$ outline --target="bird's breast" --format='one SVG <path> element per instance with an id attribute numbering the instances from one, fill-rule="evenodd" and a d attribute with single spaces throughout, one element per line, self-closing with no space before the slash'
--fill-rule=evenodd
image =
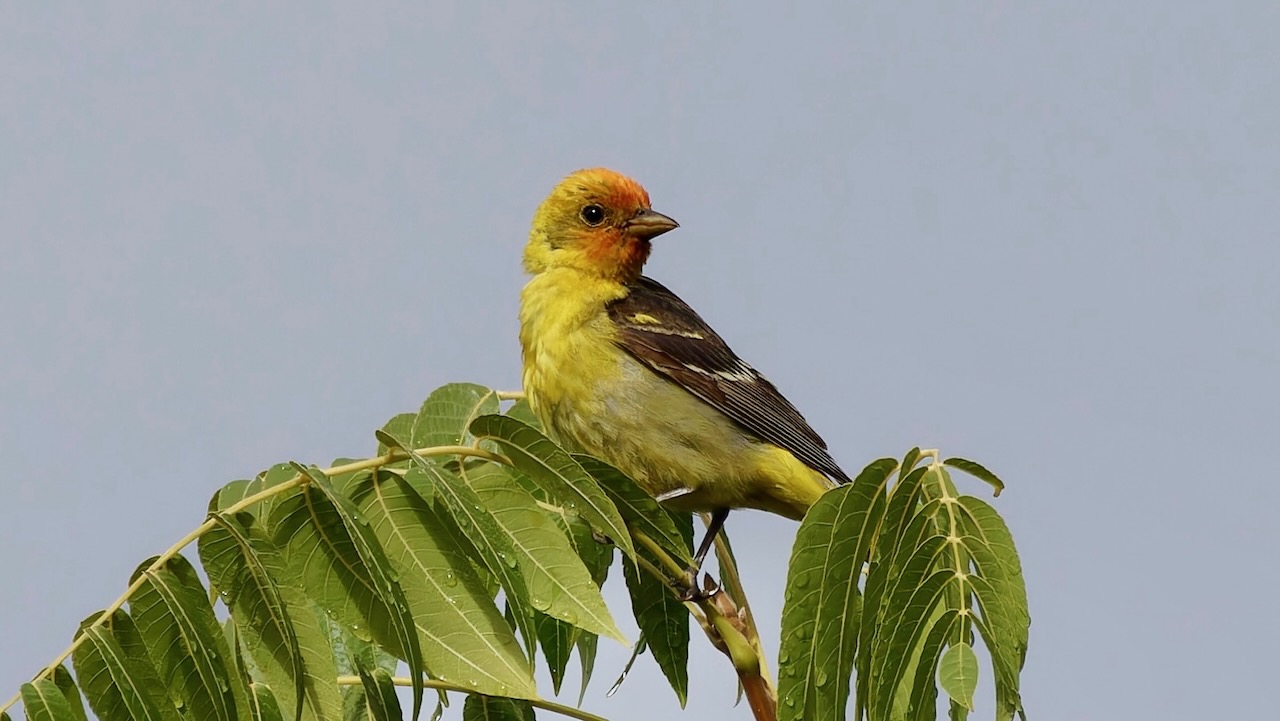
<path id="1" fill-rule="evenodd" d="M 553 271 L 535 276 L 524 289 L 521 301 L 520 333 L 523 361 L 523 385 L 531 406 L 545 427 L 564 444 L 587 450 L 587 445 L 579 442 L 575 433 L 580 417 L 596 417 L 602 409 L 601 387 L 614 386 L 619 375 L 619 356 L 621 352 L 614 343 L 614 330 L 605 311 L 606 304 L 625 290 L 585 282 L 577 274 Z"/>

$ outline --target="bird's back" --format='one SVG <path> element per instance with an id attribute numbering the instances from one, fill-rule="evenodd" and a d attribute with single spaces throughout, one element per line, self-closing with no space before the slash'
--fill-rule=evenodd
<path id="1" fill-rule="evenodd" d="M 647 304 L 653 298 L 633 300 L 633 293 L 649 294 L 648 288 L 634 284 L 592 294 L 582 294 L 583 285 L 567 273 L 542 273 L 529 282 L 522 296 L 521 337 L 524 354 L 524 385 L 532 406 L 546 428 L 565 446 L 595 455 L 619 467 L 655 496 L 670 498 L 671 505 L 693 510 L 752 506 L 797 519 L 830 484 L 823 475 L 790 452 L 758 434 L 633 352 L 625 338 L 628 328 L 618 320 L 619 311 Z M 564 294 L 577 295 L 566 304 Z"/>

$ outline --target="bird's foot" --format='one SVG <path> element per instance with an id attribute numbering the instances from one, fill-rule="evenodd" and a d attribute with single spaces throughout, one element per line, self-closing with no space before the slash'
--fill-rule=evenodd
<path id="1" fill-rule="evenodd" d="M 720 591 L 720 585 L 708 574 L 703 574 L 701 587 L 698 583 L 698 569 L 691 568 L 686 571 L 680 601 L 697 602 L 708 600 Z"/>

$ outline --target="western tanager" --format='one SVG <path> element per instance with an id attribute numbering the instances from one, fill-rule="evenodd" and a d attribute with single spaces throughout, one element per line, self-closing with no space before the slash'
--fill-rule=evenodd
<path id="1" fill-rule="evenodd" d="M 662 502 L 676 509 L 712 513 L 712 520 L 690 573 L 696 573 L 731 508 L 757 508 L 798 520 L 828 487 L 850 481 L 828 452 L 826 443 L 770 382 L 744 361 L 684 302 L 661 284 L 640 274 L 655 237 L 679 227 L 675 220 L 652 210 L 646 189 L 632 179 L 607 169 L 587 169 L 568 175 L 537 209 L 523 257 L 524 269 L 533 276 L 522 291 L 520 314 L 524 388 L 534 412 L 553 437 L 568 448 L 589 453 L 615 465 Z"/>

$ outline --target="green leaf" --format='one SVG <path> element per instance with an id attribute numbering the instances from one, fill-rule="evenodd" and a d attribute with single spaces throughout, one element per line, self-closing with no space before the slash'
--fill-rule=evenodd
<path id="1" fill-rule="evenodd" d="M 886 540 L 878 544 L 883 548 L 887 543 L 890 553 L 898 541 L 900 534 L 914 518 L 923 496 L 924 479 L 928 471 L 928 466 L 913 469 L 905 477 L 899 474 L 899 480 L 890 491 L 888 506 L 880 535 Z M 885 557 L 883 549 L 880 556 Z"/>
<path id="2" fill-rule="evenodd" d="M 869 464 L 853 482 L 825 493 L 808 511 L 797 533 L 790 562 L 782 621 L 782 641 L 779 663 L 779 719 L 843 719 L 858 642 L 861 606 L 859 587 L 862 570 L 885 512 L 887 480 L 898 465 L 896 459 L 884 458 Z"/>
<path id="3" fill-rule="evenodd" d="M 65 721 L 69 719 L 83 718 L 83 709 L 78 717 L 60 688 L 50 678 L 43 678 L 30 683 L 23 683 L 20 688 L 20 693 L 26 718 L 30 721 Z"/>
<path id="4" fill-rule="evenodd" d="M 321 627 L 311 602 L 294 585 L 278 583 L 278 579 L 289 578 L 293 572 L 281 559 L 279 552 L 250 514 L 242 513 L 233 518 L 222 513 L 212 516 L 219 524 L 200 538 L 199 551 L 202 564 L 214 589 L 218 591 L 236 623 L 239 638 L 248 655 L 267 683 L 277 688 L 290 689 L 291 693 L 280 700 L 279 710 L 289 718 L 338 719 L 341 712 L 340 700 L 332 682 L 336 670 L 327 635 Z"/>
<path id="5" fill-rule="evenodd" d="M 483 415 L 498 414 L 500 406 L 496 392 L 480 385 L 464 383 L 455 383 L 443 386 L 433 391 L 415 416 L 410 435 L 406 438 L 397 436 L 409 449 L 442 446 L 453 446 L 469 443 L 468 427 L 475 418 Z"/>
<path id="6" fill-rule="evenodd" d="M 526 581 L 533 608 L 545 614 L 593 633 L 607 636 L 629 646 L 629 642 L 617 627 L 591 573 L 569 539 L 529 493 L 519 486 L 503 468 L 495 464 L 487 463 L 471 467 L 463 466 L 459 473 L 478 497 L 483 508 L 490 510 L 502 533 L 510 539 L 513 553 Z"/>
<path id="7" fill-rule="evenodd" d="M 332 616 L 326 615 L 327 628 L 335 658 L 337 673 L 341 675 L 357 675 L 360 666 L 370 669 L 380 668 L 393 673 L 398 667 L 399 659 L 379 646 L 355 635 L 350 628 L 336 621 Z"/>
<path id="8" fill-rule="evenodd" d="M 922 467 L 910 471 L 904 478 L 903 469 L 899 469 L 899 479 L 889 492 L 889 500 L 876 543 L 875 556 L 865 581 L 855 666 L 858 670 L 855 686 L 854 719 L 865 718 L 870 697 L 873 640 L 877 631 L 883 624 L 888 611 L 886 595 L 897 571 L 894 561 L 894 555 L 901 538 L 901 531 L 912 519 L 922 492 L 922 481 L 927 469 Z"/>
<path id="9" fill-rule="evenodd" d="M 539 607 L 546 608 L 548 602 L 530 591 L 524 570 L 531 564 L 523 562 L 522 551 L 517 549 L 510 529 L 503 526 L 472 487 L 458 476 L 440 467 L 429 459 L 413 454 L 414 466 L 432 479 L 433 494 L 443 505 L 454 523 L 458 524 L 459 536 L 496 579 L 504 590 L 515 624 L 528 647 L 528 658 L 531 666 L 535 658 L 536 636 L 533 624 L 533 609 Z M 415 488 L 419 485 L 410 480 L 410 485 Z"/>
<path id="10" fill-rule="evenodd" d="M 248 688 L 253 679 L 243 656 L 241 643 L 238 630 L 234 619 L 229 616 L 219 624 L 225 643 L 231 655 L 228 660 L 229 670 L 236 684 L 242 686 L 242 690 L 248 702 L 252 705 L 252 695 Z M 215 591 L 211 590 L 211 600 L 216 600 Z"/>
<path id="11" fill-rule="evenodd" d="M 380 433 L 399 440 L 411 439 L 416 418 L 416 413 L 400 413 L 388 420 L 380 430 Z M 379 456 L 385 455 L 390 449 L 379 434 L 375 433 L 379 441 L 377 452 Z"/>
<path id="12" fill-rule="evenodd" d="M 559 695 L 565 672 L 579 633 L 577 628 L 569 624 L 541 613 L 537 613 L 534 619 L 535 631 L 538 643 L 548 664 L 548 669 L 552 682 L 553 694 Z"/>
<path id="13" fill-rule="evenodd" d="M 430 675 L 480 693 L 527 698 L 537 697 L 528 664 L 510 628 L 471 563 L 447 528 L 448 521 L 427 504 L 407 481 L 392 474 L 380 474 L 363 495 L 355 499 L 396 570 L 410 606 Z"/>
<path id="14" fill-rule="evenodd" d="M 973 698 L 978 682 L 978 660 L 970 644 L 961 643 L 951 646 L 942 656 L 938 665 L 938 674 L 939 684 L 952 700 L 969 710 L 974 710 Z"/>
<path id="15" fill-rule="evenodd" d="M 95 625 L 100 615 L 96 612 L 81 623 L 80 632 L 86 639 L 73 652 L 73 664 L 91 708 L 102 721 L 181 721 L 172 701 L 164 695 L 164 689 L 138 632 L 128 614 L 118 609 L 103 624 Z"/>
<path id="16" fill-rule="evenodd" d="M 997 710 L 997 718 L 1005 719 L 1023 711 L 1019 688 L 1019 674 L 1025 661 L 1030 623 L 1024 579 L 1012 537 L 1000 516 L 986 503 L 974 497 L 963 496 L 957 501 L 962 511 L 958 516 L 964 536 L 962 541 L 977 566 L 977 571 L 968 578 L 978 602 L 981 614 L 977 619 L 977 625 L 991 656 L 995 679 Z"/>
<path id="17" fill-rule="evenodd" d="M 669 511 L 621 471 L 605 462 L 585 454 L 576 454 L 572 456 L 596 481 L 618 510 L 625 522 L 633 532 L 642 533 L 655 541 L 676 560 L 687 565 L 692 563 L 692 553 L 686 545 Z"/>
<path id="18" fill-rule="evenodd" d="M 583 564 L 596 587 L 602 587 L 613 562 L 615 545 L 608 539 L 599 534 L 585 521 L 580 517 L 557 513 L 552 513 L 551 518 L 559 531 L 564 535 Z"/>
<path id="19" fill-rule="evenodd" d="M 130 579 L 131 584 L 146 576 L 130 599 L 130 611 L 170 693 L 189 718 L 232 721 L 248 715 L 247 697 L 241 684 L 232 682 L 233 676 L 228 663 L 233 661 L 223 633 L 209 604 L 208 595 L 194 569 L 186 559 L 178 554 L 156 570 L 151 568 L 158 557 L 149 558 L 141 564 Z"/>
<path id="20" fill-rule="evenodd" d="M 340 691 L 343 704 L 343 721 L 369 721 L 370 713 L 366 693 L 363 687 L 358 685 L 343 685 Z"/>
<path id="21" fill-rule="evenodd" d="M 954 572 L 939 569 L 915 586 L 901 613 L 896 616 L 896 623 L 891 627 L 878 632 L 889 639 L 879 645 L 884 651 L 878 656 L 881 663 L 872 669 L 873 699 L 871 718 L 888 719 L 899 687 L 908 671 L 913 650 L 925 637 L 933 611 L 943 598 L 947 585 L 955 580 Z"/>
<path id="22" fill-rule="evenodd" d="M 338 676 L 358 676 L 363 668 L 368 672 L 379 670 L 391 674 L 397 670 L 399 659 L 378 646 L 354 635 L 349 628 L 338 622 L 334 617 L 327 615 L 322 618 L 333 647 Z M 363 686 L 340 683 L 344 719 L 364 721 L 369 717 L 368 701 Z M 443 696 L 444 690 L 437 690 L 437 694 Z"/>
<path id="23" fill-rule="evenodd" d="M 367 481 L 373 469 L 365 468 L 359 470 L 338 472 L 337 469 L 357 463 L 364 465 L 365 459 L 358 459 L 343 457 L 339 457 L 332 460 L 326 473 L 334 487 L 346 495 L 350 495 L 351 489 Z"/>
<path id="24" fill-rule="evenodd" d="M 52 679 L 54 683 L 66 699 L 70 708 L 72 721 L 87 721 L 87 716 L 84 710 L 80 692 L 71 674 L 64 665 L 60 664 L 54 668 Z"/>
<path id="25" fill-rule="evenodd" d="M 368 669 L 362 664 L 357 664 L 357 671 L 361 681 L 366 717 L 372 721 L 400 721 L 402 717 L 401 707 L 391 675 L 382 668 Z"/>
<path id="26" fill-rule="evenodd" d="M 561 514 L 551 516 L 556 525 L 568 540 L 583 563 L 596 587 L 601 588 L 607 577 L 614 558 L 614 545 L 596 534 L 588 523 L 579 517 L 571 518 Z M 577 648 L 581 667 L 581 680 L 578 705 L 582 703 L 593 672 L 598 644 L 598 635 L 573 627 L 573 644 Z M 557 624 L 566 625 L 557 620 Z"/>
<path id="27" fill-rule="evenodd" d="M 535 715 L 532 707 L 528 701 L 493 697 L 475 694 L 471 694 L 467 697 L 463 710 L 463 721 L 534 721 Z"/>
<path id="28" fill-rule="evenodd" d="M 570 511 L 576 511 L 590 523 L 608 536 L 629 556 L 634 557 L 635 552 L 623 521 L 616 508 L 592 477 L 570 455 L 535 429 L 509 417 L 496 415 L 478 417 L 471 425 L 471 432 L 478 437 L 496 441 L 517 468 Z"/>
<path id="29" fill-rule="evenodd" d="M 956 501 L 959 495 L 946 467 L 940 464 L 932 464 L 929 475 L 938 476 L 938 481 L 935 485 L 943 491 L 942 500 L 935 521 L 938 532 L 949 538 L 946 551 L 939 557 L 938 568 L 953 571 L 957 576 L 956 582 L 948 585 L 943 606 L 959 611 L 959 621 L 955 626 L 952 637 L 948 639 L 948 646 L 964 643 L 969 645 L 973 643 L 971 617 L 972 590 L 966 580 L 972 566 L 972 558 L 963 541 L 963 535 L 958 517 L 960 510 Z"/>
<path id="30" fill-rule="evenodd" d="M 935 721 L 937 708 L 937 686 L 935 679 L 939 656 L 959 617 L 958 611 L 953 608 L 942 610 L 923 641 L 914 650 L 910 668 L 913 674 L 910 686 L 904 686 L 899 689 L 899 696 L 895 700 L 895 714 L 901 711 L 902 717 L 911 721 Z"/>
<path id="31" fill-rule="evenodd" d="M 889 536 L 883 529 L 879 540 L 880 550 L 867 578 L 857 663 L 858 672 L 855 718 L 865 716 L 877 708 L 875 699 L 888 695 L 896 701 L 896 690 L 885 685 L 882 678 L 888 658 L 891 654 L 910 659 L 911 648 L 891 647 L 892 633 L 903 621 L 903 615 L 911 595 L 935 565 L 937 556 L 945 543 L 945 537 L 937 533 L 935 518 L 941 502 L 935 501 L 903 511 L 902 503 L 918 503 L 927 469 L 918 467 L 894 489 L 882 529 L 905 525 L 905 529 Z M 915 513 L 904 519 L 897 516 L 901 513 Z"/>
<path id="32" fill-rule="evenodd" d="M 959 496 L 959 492 L 944 465 L 938 464 L 929 464 L 923 484 L 924 490 L 922 495 L 925 500 L 931 500 L 948 498 L 953 499 Z M 947 525 L 939 523 L 939 529 L 944 531 Z"/>
<path id="33" fill-rule="evenodd" d="M 685 606 L 676 596 L 673 588 L 663 579 L 657 578 L 634 562 L 624 559 L 623 566 L 624 576 L 630 595 L 633 612 L 641 632 L 642 642 L 647 645 L 675 693 L 682 709 L 687 702 L 688 690 L 688 649 L 690 634 L 689 626 L 690 616 Z M 692 516 L 688 516 L 688 523 L 682 530 L 687 546 L 691 546 L 693 533 Z M 661 568 L 660 562 L 641 546 L 638 555 L 657 568 Z"/>
<path id="34" fill-rule="evenodd" d="M 954 457 L 942 461 L 945 465 L 955 468 L 979 479 L 991 485 L 994 490 L 993 495 L 998 497 L 1005 488 L 1003 481 L 983 466 L 973 461 Z"/>
<path id="35" fill-rule="evenodd" d="M 412 718 L 417 719 L 422 707 L 424 662 L 412 614 L 397 576 L 376 536 L 353 502 L 334 488 L 328 477 L 315 467 L 305 467 L 295 463 L 295 470 L 309 477 L 311 481 L 309 488 L 322 492 L 338 513 L 363 566 L 365 580 L 369 581 L 373 590 L 389 614 L 388 621 L 395 635 L 402 657 L 407 663 L 412 684 L 413 709 Z"/>
<path id="36" fill-rule="evenodd" d="M 914 470 L 922 455 L 920 447 L 914 447 L 906 453 L 902 462 L 899 467 L 899 477 L 903 478 Z"/>
<path id="37" fill-rule="evenodd" d="M 275 697 L 269 686 L 262 683 L 251 683 L 250 688 L 250 699 L 252 711 L 252 718 L 256 721 L 283 721 L 282 713 Z"/>
<path id="38" fill-rule="evenodd" d="M 527 399 L 521 399 L 513 404 L 505 413 L 504 415 L 522 422 L 540 432 L 544 432 L 540 421 L 537 417 Z"/>
<path id="39" fill-rule="evenodd" d="M 306 491 L 294 495 L 277 505 L 267 525 L 283 562 L 283 574 L 278 581 L 299 587 L 330 616 L 360 638 L 376 640 L 397 655 L 404 655 L 390 620 L 392 614 L 378 595 L 339 511 L 322 491 Z"/>
<path id="40" fill-rule="evenodd" d="M 592 676 L 597 655 L 598 643 L 598 637 L 593 634 L 580 634 L 576 645 L 580 661 L 581 677 L 580 691 L 577 704 L 581 706 L 585 698 L 585 694 Z"/>
<path id="41" fill-rule="evenodd" d="M 213 513 L 224 511 L 235 503 L 244 500 L 251 481 L 242 479 L 232 481 L 226 484 L 214 494 L 208 505 L 208 512 Z"/>
<path id="42" fill-rule="evenodd" d="M 255 476 L 253 480 L 242 486 L 236 481 L 225 487 L 214 500 L 220 505 L 215 509 L 211 503 L 210 513 L 224 510 L 234 503 L 280 485 L 287 484 L 297 485 L 300 479 L 299 475 L 289 462 L 273 465 Z M 289 492 L 284 492 L 263 499 L 244 511 L 262 519 L 269 518 L 276 504 L 289 496 Z M 236 488 L 240 492 L 236 495 L 231 495 Z"/>

